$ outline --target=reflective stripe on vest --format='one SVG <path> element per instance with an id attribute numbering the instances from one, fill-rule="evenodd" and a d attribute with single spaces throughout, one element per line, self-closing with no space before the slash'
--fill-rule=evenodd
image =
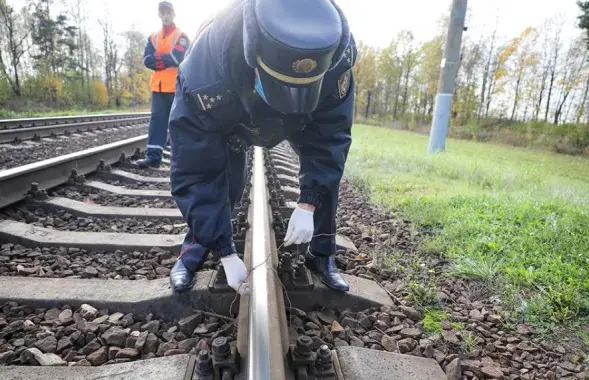
<path id="1" fill-rule="evenodd" d="M 150 82 L 150 87 L 152 92 L 173 93 L 175 92 L 175 85 L 178 68 L 176 67 L 166 68 L 166 69 L 153 72 Z M 177 28 L 172 34 L 165 37 L 163 36 L 164 30 L 162 30 L 151 35 L 150 40 L 157 53 L 165 54 L 169 54 L 176 64 L 180 64 L 175 56 L 174 57 L 173 51 L 183 33 Z"/>

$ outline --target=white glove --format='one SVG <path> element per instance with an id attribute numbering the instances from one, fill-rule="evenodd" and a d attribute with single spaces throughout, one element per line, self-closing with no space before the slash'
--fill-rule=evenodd
<path id="1" fill-rule="evenodd" d="M 305 210 L 297 206 L 292 214 L 290 218 L 286 235 L 284 242 L 284 246 L 286 247 L 292 244 L 301 244 L 310 242 L 313 236 L 314 228 L 313 212 Z"/>
<path id="2" fill-rule="evenodd" d="M 228 285 L 235 290 L 241 295 L 249 294 L 250 290 L 249 283 L 245 280 L 249 277 L 244 262 L 235 254 L 230 254 L 232 255 L 220 258 L 225 271 Z"/>

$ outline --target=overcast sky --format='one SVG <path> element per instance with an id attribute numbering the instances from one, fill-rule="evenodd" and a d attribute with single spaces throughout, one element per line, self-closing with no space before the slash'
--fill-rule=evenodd
<path id="1" fill-rule="evenodd" d="M 449 11 L 452 0 L 338 0 L 349 20 L 355 37 L 372 45 L 385 46 L 400 29 L 410 29 L 419 40 L 427 40 L 435 35 L 442 15 Z M 487 30 L 489 35 L 498 19 L 499 25 L 499 34 L 505 37 L 512 37 L 520 33 L 525 27 L 540 25 L 544 19 L 561 12 L 570 34 L 574 32 L 578 10 L 575 0 L 469 0 L 469 33 L 472 38 L 478 38 L 481 32 Z M 157 0 L 86 0 L 94 16 L 104 12 L 105 5 L 109 8 L 116 29 L 123 29 L 133 24 L 146 34 L 159 27 L 159 20 L 157 16 Z M 200 24 L 207 16 L 231 1 L 229 0 L 175 0 L 174 4 L 176 9 L 178 26 L 192 36 Z"/>
<path id="2" fill-rule="evenodd" d="M 398 31 L 405 29 L 411 30 L 418 40 L 427 40 L 436 34 L 440 20 L 450 7 L 452 0 L 337 0 L 349 19 L 355 38 L 376 46 L 385 46 Z M 565 23 L 565 37 L 572 37 L 576 32 L 576 18 L 579 12 L 575 0 L 470 0 L 468 16 L 468 37 L 476 41 L 482 33 L 490 36 L 497 20 L 499 25 L 499 35 L 504 38 L 516 37 L 526 26 L 538 26 L 547 18 L 560 12 Z M 108 13 L 116 31 L 121 32 L 128 29 L 133 25 L 147 35 L 161 27 L 157 12 L 158 0 L 85 0 L 90 15 L 91 35 L 100 42 L 101 32 L 96 23 L 96 19 Z M 175 5 L 177 16 L 176 24 L 192 37 L 203 20 L 220 8 L 227 4 L 231 0 L 171 0 Z M 8 4 L 22 4 L 26 0 L 8 0 Z"/>

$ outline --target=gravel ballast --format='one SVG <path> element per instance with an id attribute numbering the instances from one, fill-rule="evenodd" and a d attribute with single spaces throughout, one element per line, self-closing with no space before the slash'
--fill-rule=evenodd
<path id="1" fill-rule="evenodd" d="M 12 168 L 84 150 L 126 139 L 142 135 L 147 133 L 146 124 L 139 124 L 135 126 L 130 126 L 125 128 L 101 131 L 94 136 L 84 135 L 73 135 L 66 138 L 44 139 L 32 146 L 21 147 L 15 148 L 9 145 L 0 145 L 0 170 Z"/>
<path id="2" fill-rule="evenodd" d="M 0 308 L 0 365 L 85 366 L 96 366 L 189 353 L 194 354 L 203 349 L 211 350 L 212 341 L 218 337 L 226 337 L 230 341 L 235 341 L 236 323 L 229 318 L 198 311 L 188 317 L 178 320 L 170 320 L 154 315 L 125 314 L 111 310 L 99 310 L 84 303 L 77 311 L 66 305 L 50 309 L 34 309 L 28 306 L 10 302 Z"/>
<path id="3" fill-rule="evenodd" d="M 60 196 L 79 201 L 84 202 L 92 203 L 104 206 L 117 207 L 159 208 L 177 208 L 175 201 L 168 199 L 144 199 L 137 197 L 116 195 L 106 191 L 85 187 L 66 187 L 64 186 L 51 191 L 49 195 Z"/>
<path id="4" fill-rule="evenodd" d="M 41 208 L 30 206 L 20 206 L 22 207 L 8 209 L 0 212 L 0 219 L 5 218 L 41 227 L 63 231 L 92 232 L 112 232 L 127 233 L 150 234 L 185 234 L 188 230 L 185 223 L 181 221 L 162 218 L 156 218 L 144 220 L 131 218 L 119 219 L 105 219 L 86 217 L 77 217 L 63 210 L 59 210 L 54 212 L 49 212 Z"/>

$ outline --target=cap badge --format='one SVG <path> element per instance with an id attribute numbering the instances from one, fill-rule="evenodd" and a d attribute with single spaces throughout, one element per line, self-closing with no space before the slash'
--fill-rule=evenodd
<path id="1" fill-rule="evenodd" d="M 292 66 L 294 71 L 297 73 L 302 74 L 307 74 L 313 71 L 317 66 L 317 62 L 311 59 L 307 58 L 295 61 Z"/>

